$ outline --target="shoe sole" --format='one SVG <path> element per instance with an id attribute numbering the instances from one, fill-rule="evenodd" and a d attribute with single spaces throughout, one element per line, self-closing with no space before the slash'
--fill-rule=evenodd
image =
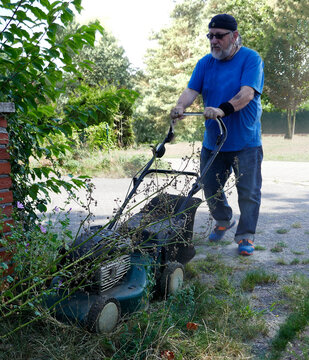
<path id="1" fill-rule="evenodd" d="M 254 255 L 253 254 L 253 252 L 250 252 L 250 253 L 246 251 L 242 251 L 238 253 L 241 255 L 248 256 Z"/>

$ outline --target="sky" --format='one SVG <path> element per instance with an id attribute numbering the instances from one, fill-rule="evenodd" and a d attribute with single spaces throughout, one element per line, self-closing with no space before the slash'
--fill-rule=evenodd
<path id="1" fill-rule="evenodd" d="M 118 41 L 118 44 L 124 48 L 127 56 L 132 64 L 137 67 L 143 68 L 143 57 L 147 48 L 151 43 L 148 39 L 152 31 L 157 31 L 169 24 L 169 15 L 175 4 L 175 0 L 82 0 L 82 7 L 85 9 L 77 17 L 78 22 L 83 24 L 96 19 L 100 20 L 101 24 L 115 36 Z"/>

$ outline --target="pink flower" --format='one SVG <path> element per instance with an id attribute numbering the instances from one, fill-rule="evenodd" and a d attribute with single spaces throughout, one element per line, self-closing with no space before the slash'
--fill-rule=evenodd
<path id="1" fill-rule="evenodd" d="M 39 226 L 42 233 L 46 233 L 47 231 L 47 229 L 42 225 Z"/>
<path id="2" fill-rule="evenodd" d="M 17 208 L 20 209 L 24 209 L 24 206 L 21 202 L 17 201 Z"/>

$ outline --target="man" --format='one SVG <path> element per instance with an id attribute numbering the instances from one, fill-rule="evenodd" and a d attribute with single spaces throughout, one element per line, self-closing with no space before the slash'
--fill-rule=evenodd
<path id="1" fill-rule="evenodd" d="M 240 212 L 240 216 L 235 236 L 239 254 L 244 255 L 252 255 L 254 250 L 254 238 L 259 212 L 261 197 L 261 164 L 263 156 L 261 140 L 261 128 L 260 119 L 262 111 L 260 98 L 264 83 L 263 63 L 258 53 L 246 47 L 242 47 L 235 18 L 227 14 L 218 14 L 211 19 L 207 36 L 210 42 L 211 53 L 199 60 L 193 72 L 187 88 L 183 91 L 176 105 L 171 112 L 171 117 L 174 122 L 183 118 L 183 113 L 194 101 L 198 95 L 202 94 L 204 103 L 205 131 L 201 156 L 201 169 L 204 167 L 214 147 L 218 133 L 217 123 L 213 119 L 222 117 L 228 132 L 227 139 L 203 180 L 204 190 L 212 216 L 216 220 L 216 224 L 208 239 L 214 242 L 221 240 L 228 229 L 235 225 L 232 214 L 232 210 L 222 189 L 233 169 L 237 180 L 238 201 Z"/>

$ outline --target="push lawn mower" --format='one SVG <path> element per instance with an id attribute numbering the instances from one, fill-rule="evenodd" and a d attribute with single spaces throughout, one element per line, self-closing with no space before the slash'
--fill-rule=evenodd
<path id="1" fill-rule="evenodd" d="M 152 163 L 165 154 L 165 144 L 173 140 L 174 130 L 172 124 L 164 141 L 154 149 L 152 158 L 133 180 L 133 187 L 116 214 L 107 226 L 93 226 L 70 244 L 69 249 L 63 249 L 59 269 L 59 275 L 53 279 L 50 292 L 45 301 L 48 308 L 53 310 L 57 319 L 82 326 L 93 332 L 112 332 L 122 315 L 130 313 L 147 306 L 150 292 L 164 296 L 175 292 L 182 286 L 184 279 L 184 265 L 194 257 L 195 251 L 192 241 L 192 237 L 195 213 L 202 200 L 193 196 L 201 189 L 201 181 L 220 150 L 227 136 L 226 128 L 222 120 L 216 119 L 220 132 L 211 157 L 199 177 L 195 172 L 158 169 L 151 169 Z M 120 218 L 129 202 L 146 176 L 152 173 L 170 175 L 185 175 L 197 178 L 186 196 L 161 193 L 152 198 L 141 210 L 123 223 L 118 225 Z M 204 115 L 201 113 L 184 113 L 184 115 Z"/>

